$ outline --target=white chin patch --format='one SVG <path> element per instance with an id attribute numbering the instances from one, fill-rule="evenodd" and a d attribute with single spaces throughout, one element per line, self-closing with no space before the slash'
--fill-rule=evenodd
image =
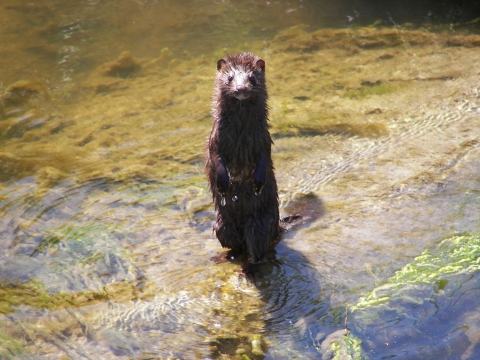
<path id="1" fill-rule="evenodd" d="M 244 93 L 240 93 L 233 95 L 239 100 L 243 100 L 248 98 L 248 95 Z"/>

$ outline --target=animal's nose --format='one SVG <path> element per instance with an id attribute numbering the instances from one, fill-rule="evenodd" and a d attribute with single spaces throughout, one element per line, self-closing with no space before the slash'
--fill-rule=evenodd
<path id="1" fill-rule="evenodd" d="M 247 87 L 242 85 L 238 85 L 236 88 L 236 91 L 240 93 L 245 92 L 247 89 Z"/>

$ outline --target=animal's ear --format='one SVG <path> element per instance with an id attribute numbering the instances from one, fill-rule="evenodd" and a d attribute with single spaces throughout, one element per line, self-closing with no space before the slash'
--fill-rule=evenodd
<path id="1" fill-rule="evenodd" d="M 256 67 L 262 70 L 263 71 L 265 71 L 265 61 L 261 59 L 258 59 L 256 63 Z"/>
<path id="2" fill-rule="evenodd" d="M 227 62 L 223 59 L 219 59 L 217 62 L 217 70 L 220 71 L 226 66 Z"/>

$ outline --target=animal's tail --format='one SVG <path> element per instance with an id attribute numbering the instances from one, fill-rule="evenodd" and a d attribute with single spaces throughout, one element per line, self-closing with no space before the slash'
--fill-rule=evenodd
<path id="1" fill-rule="evenodd" d="M 320 217 L 324 214 L 324 210 L 322 202 L 316 195 L 312 193 L 296 195 L 295 198 L 285 207 L 285 211 L 291 215 L 287 215 L 281 218 L 279 225 L 283 232 L 286 232 L 298 226 L 311 222 Z"/>

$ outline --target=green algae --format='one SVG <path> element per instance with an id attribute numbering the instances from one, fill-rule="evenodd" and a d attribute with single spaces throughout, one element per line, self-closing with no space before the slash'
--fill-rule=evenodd
<path id="1" fill-rule="evenodd" d="M 346 97 L 353 99 L 360 99 L 371 96 L 379 96 L 388 94 L 393 93 L 402 89 L 408 85 L 404 84 L 394 84 L 382 83 L 378 82 L 371 85 L 363 86 L 359 88 L 355 89 L 351 89 L 346 92 Z"/>
<path id="2" fill-rule="evenodd" d="M 142 298 L 135 286 L 128 282 L 123 282 L 113 283 L 97 291 L 92 290 L 75 292 L 61 292 L 53 293 L 46 290 L 44 285 L 36 280 L 31 280 L 25 283 L 15 284 L 4 282 L 0 283 L 0 314 L 11 314 L 20 306 L 29 306 L 38 309 L 58 310 L 68 308 L 79 308 L 88 305 L 92 305 L 109 301 L 113 301 L 117 302 L 128 301 L 134 298 Z"/>
<path id="3" fill-rule="evenodd" d="M 52 248 L 62 242 L 73 241 L 81 247 L 76 249 L 81 253 L 90 252 L 86 249 L 94 248 L 94 243 L 101 238 L 105 238 L 110 237 L 114 229 L 114 226 L 106 226 L 98 223 L 84 224 L 86 223 L 80 225 L 66 224 L 52 230 L 46 231 L 42 240 L 38 245 L 32 255 L 45 252 L 47 250 Z"/>
<path id="4" fill-rule="evenodd" d="M 378 287 L 361 297 L 357 303 L 349 308 L 351 313 L 363 311 L 361 317 L 353 320 L 354 325 L 357 321 L 364 326 L 378 316 L 373 314 L 378 310 L 397 299 L 400 294 L 409 288 L 427 284 L 435 287 L 436 291 L 446 287 L 447 281 L 442 278 L 451 275 L 469 274 L 480 270 L 480 235 L 475 234 L 471 235 L 460 235 L 445 239 L 434 249 L 428 249 L 424 251 L 411 262 L 398 271 L 383 285 Z M 369 359 L 362 349 L 362 341 L 349 332 L 343 336 L 339 336 L 335 333 L 331 335 L 333 341 L 327 343 L 332 359 Z M 404 299 L 416 303 L 421 303 L 422 300 L 410 295 Z"/>
<path id="5" fill-rule="evenodd" d="M 224 56 L 225 48 L 214 57 L 207 56 L 181 59 L 173 51 L 162 49 L 159 58 L 141 59 L 133 52 L 120 51 L 92 70 L 89 78 L 85 80 L 77 102 L 64 107 L 57 102 L 52 102 L 55 111 L 42 102 L 27 105 L 39 115 L 20 123 L 21 129 L 6 140 L 4 153 L 16 155 L 0 160 L 3 176 L 8 180 L 37 172 L 54 163 L 57 171 L 67 173 L 80 169 L 76 174 L 80 179 L 102 176 L 118 180 L 135 178 L 168 180 L 179 174 L 202 173 L 202 150 L 211 125 L 209 113 L 216 58 Z M 415 45 L 435 43 L 448 45 L 445 36 L 417 31 L 368 28 L 341 30 L 326 29 L 308 33 L 305 27 L 297 26 L 276 37 L 267 48 L 260 44 L 250 44 L 253 49 L 272 52 L 271 58 L 267 58 L 269 83 L 272 129 L 281 135 L 343 133 L 375 138 L 388 134 L 387 127 L 376 119 L 374 123 L 364 116 L 355 114 L 344 99 L 361 102 L 375 96 L 391 99 L 404 90 L 416 92 L 413 81 L 451 78 L 453 73 L 447 67 L 440 75 L 429 73 L 439 70 L 430 69 L 420 78 L 412 78 L 407 54 L 391 51 L 385 54 L 384 39 L 392 47 L 403 43 L 401 39 Z M 317 54 L 302 54 L 282 51 L 282 47 L 296 45 L 323 49 Z M 467 46 L 476 46 L 477 38 L 458 38 Z M 9 132 L 18 118 L 4 120 L 5 131 Z M 391 73 L 392 66 L 389 61 L 401 64 L 395 73 Z M 178 65 L 166 67 L 164 59 L 171 59 Z M 42 124 L 31 126 L 44 118 L 45 109 L 50 113 Z M 349 45 L 362 48 L 361 52 L 350 52 Z M 338 97 L 333 106 L 324 100 Z M 285 94 L 285 88 L 289 88 L 291 93 Z M 352 104 L 357 109 L 362 105 Z M 60 90 L 56 95 L 62 98 Z"/>
<path id="6" fill-rule="evenodd" d="M 307 121 L 297 120 L 287 120 L 280 122 L 273 127 L 272 135 L 275 137 L 308 135 L 312 136 L 317 135 L 336 134 L 346 136 L 357 136 L 369 138 L 375 138 L 386 135 L 388 134 L 388 130 L 384 124 L 378 123 L 362 123 L 348 122 L 333 118 L 324 118 L 320 116 L 315 118 L 311 118 Z"/>
<path id="7" fill-rule="evenodd" d="M 21 342 L 17 340 L 12 337 L 7 335 L 0 332 L 0 358 L 3 359 L 8 360 L 17 358 L 25 353 L 24 347 L 22 346 Z"/>
<path id="8" fill-rule="evenodd" d="M 347 332 L 347 334 L 331 344 L 331 350 L 334 354 L 331 359 L 336 360 L 367 360 L 368 358 L 361 348 L 362 341 L 351 334 Z"/>
<path id="9" fill-rule="evenodd" d="M 369 308 L 389 302 L 392 298 L 393 294 L 410 285 L 429 284 L 441 283 L 442 277 L 453 274 L 470 273 L 480 270 L 480 235 L 464 235 L 456 236 L 443 240 L 436 249 L 427 249 L 418 256 L 411 262 L 407 264 L 393 276 L 383 285 L 373 290 L 360 298 L 358 302 L 349 309 L 353 312 Z"/>

